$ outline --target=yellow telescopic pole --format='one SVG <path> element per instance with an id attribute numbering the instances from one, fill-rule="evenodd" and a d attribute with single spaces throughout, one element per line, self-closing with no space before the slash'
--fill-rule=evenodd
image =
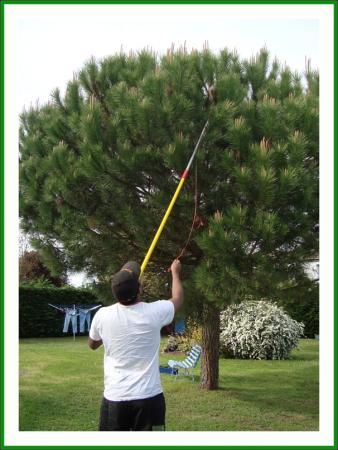
<path id="1" fill-rule="evenodd" d="M 189 174 L 189 170 L 194 158 L 201 141 L 205 133 L 206 129 L 208 125 L 208 121 L 207 121 L 202 131 L 193 153 L 183 174 L 178 185 L 170 203 L 165 214 L 157 231 L 153 240 L 145 257 L 141 266 L 141 270 L 140 277 L 141 277 L 150 258 L 165 225 L 177 198 L 188 175 Z"/>
<path id="2" fill-rule="evenodd" d="M 159 238 L 165 225 L 173 207 L 186 178 L 183 175 L 179 183 L 172 199 L 163 218 L 159 227 L 152 242 L 146 255 L 141 266 L 141 271 L 140 275 L 141 277 L 147 264 L 151 256 Z"/>

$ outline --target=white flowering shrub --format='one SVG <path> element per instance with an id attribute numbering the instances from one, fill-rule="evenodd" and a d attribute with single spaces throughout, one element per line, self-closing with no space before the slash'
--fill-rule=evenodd
<path id="1" fill-rule="evenodd" d="M 250 300 L 234 305 L 229 306 L 226 310 L 221 313 L 221 323 L 220 346 L 222 353 L 245 359 L 287 359 L 290 351 L 297 346 L 299 339 L 303 334 L 304 324 L 296 321 L 286 314 L 283 309 L 279 307 L 274 303 L 267 301 L 254 301 Z"/>

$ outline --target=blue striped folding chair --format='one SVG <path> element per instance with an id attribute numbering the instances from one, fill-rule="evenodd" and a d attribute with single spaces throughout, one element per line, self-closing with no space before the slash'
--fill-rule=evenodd
<path id="1" fill-rule="evenodd" d="M 193 369 L 196 367 L 201 355 L 202 349 L 201 345 L 195 344 L 192 348 L 185 360 L 181 361 L 169 360 L 168 362 L 168 366 L 173 369 L 184 369 L 184 375 L 189 376 L 191 376 L 193 381 L 194 381 L 194 373 Z M 179 375 L 179 370 L 177 370 L 176 376 Z"/>

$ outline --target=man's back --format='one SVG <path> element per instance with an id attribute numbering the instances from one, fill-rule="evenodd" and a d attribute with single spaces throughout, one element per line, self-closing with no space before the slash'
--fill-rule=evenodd
<path id="1" fill-rule="evenodd" d="M 174 316 L 174 307 L 172 301 L 161 300 L 153 303 L 139 302 L 129 306 L 118 303 L 101 309 L 94 317 L 90 333 L 90 337 L 95 340 L 102 340 L 105 350 L 104 365 L 105 383 L 104 397 L 109 400 L 121 401 L 141 399 L 154 396 L 162 392 L 159 371 L 159 361 L 160 331 L 163 326 L 171 322 Z"/>
<path id="2" fill-rule="evenodd" d="M 175 311 L 183 304 L 183 288 L 180 278 L 181 264 L 177 259 L 171 264 L 172 280 L 172 298 L 147 304 L 140 301 L 141 286 L 140 281 L 141 266 L 136 261 L 128 261 L 112 278 L 112 292 L 118 303 L 98 311 L 93 320 L 89 335 L 88 344 L 91 349 L 95 350 L 103 344 L 105 349 L 105 358 L 104 363 L 105 375 L 104 380 L 105 388 L 101 405 L 99 427 L 99 431 L 148 431 L 165 429 L 165 400 L 160 382 L 159 365 L 160 328 L 172 322 Z"/>

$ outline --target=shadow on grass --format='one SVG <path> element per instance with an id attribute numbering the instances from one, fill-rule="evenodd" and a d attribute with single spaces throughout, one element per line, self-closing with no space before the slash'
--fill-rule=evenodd
<path id="1" fill-rule="evenodd" d="M 228 397 L 241 402 L 247 403 L 248 406 L 254 406 L 264 413 L 269 412 L 275 414 L 279 414 L 283 417 L 298 415 L 305 418 L 316 418 L 318 421 L 319 411 L 319 392 L 318 367 L 309 368 L 299 364 L 296 360 L 287 360 L 285 365 L 280 361 L 277 365 L 268 367 L 264 364 L 265 368 L 256 367 L 244 374 L 228 374 L 220 377 L 220 390 Z"/>
<path id="2" fill-rule="evenodd" d="M 318 421 L 319 411 L 319 382 L 318 353 L 310 352 L 306 355 L 294 355 L 292 359 L 280 361 L 225 359 L 220 359 L 220 369 L 219 388 L 216 392 L 228 400 L 246 404 L 248 408 L 253 408 L 264 413 L 280 414 L 281 417 L 298 416 L 304 419 L 311 418 Z M 195 382 L 190 381 L 191 385 L 200 386 L 200 376 L 195 374 Z M 313 361 L 313 365 L 309 366 L 308 361 Z"/>

